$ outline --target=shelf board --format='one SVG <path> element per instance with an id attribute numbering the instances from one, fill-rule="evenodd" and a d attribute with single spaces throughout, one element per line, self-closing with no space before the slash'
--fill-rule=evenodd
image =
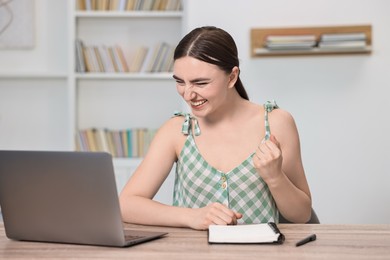
<path id="1" fill-rule="evenodd" d="M 274 56 L 282 56 L 305 55 L 311 55 L 354 54 L 370 54 L 372 51 L 372 29 L 371 25 L 350 25 L 346 26 L 335 26 L 313 27 L 296 27 L 262 28 L 253 28 L 251 31 L 251 57 Z M 325 49 L 316 48 L 305 50 L 269 50 L 265 48 L 266 37 L 270 35 L 276 36 L 279 35 L 289 36 L 304 35 L 314 35 L 317 43 L 318 43 L 322 34 L 343 34 L 346 33 L 364 33 L 366 36 L 366 48 L 351 48 Z"/>
<path id="2" fill-rule="evenodd" d="M 76 11 L 75 13 L 75 17 L 78 18 L 180 18 L 184 15 L 182 11 Z"/>
<path id="3" fill-rule="evenodd" d="M 145 80 L 165 80 L 172 79 L 172 73 L 168 72 L 165 72 L 161 73 L 78 73 L 75 75 L 76 79 L 87 79 L 85 80 L 92 79 L 90 80 L 97 79 L 106 79 L 110 80 L 115 79 L 127 79 L 140 80 L 138 79 Z"/>
<path id="4" fill-rule="evenodd" d="M 271 50 L 264 48 L 257 48 L 253 50 L 255 56 L 273 56 L 306 55 L 321 55 L 344 54 L 370 54 L 372 50 L 371 51 L 371 46 L 367 46 L 369 47 L 361 48 L 352 48 L 348 49 L 346 48 L 322 49 L 316 48 L 305 50 Z"/>
<path id="5" fill-rule="evenodd" d="M 0 79 L 66 79 L 67 77 L 67 73 L 63 72 L 1 72 L 0 75 Z"/>

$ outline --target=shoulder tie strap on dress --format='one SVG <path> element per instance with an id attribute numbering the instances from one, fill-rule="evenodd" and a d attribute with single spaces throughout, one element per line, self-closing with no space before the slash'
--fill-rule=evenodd
<path id="1" fill-rule="evenodd" d="M 273 101 L 268 101 L 264 104 L 265 116 L 264 115 L 265 123 L 265 135 L 264 140 L 269 140 L 271 134 L 270 127 L 268 119 L 268 113 L 275 109 L 279 108 L 275 101 L 276 100 L 271 100 Z"/>
<path id="2" fill-rule="evenodd" d="M 200 128 L 198 122 L 198 120 L 192 115 L 191 114 L 177 111 L 175 111 L 174 114 L 174 116 L 182 116 L 185 118 L 184 122 L 182 126 L 182 133 L 185 135 L 189 135 L 190 131 L 191 129 L 192 131 L 192 120 L 194 124 L 195 135 L 198 136 L 201 134 Z"/>

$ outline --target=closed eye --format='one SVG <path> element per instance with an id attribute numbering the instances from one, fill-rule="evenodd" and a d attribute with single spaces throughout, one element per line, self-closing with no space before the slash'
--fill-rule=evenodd
<path id="1" fill-rule="evenodd" d="M 173 76 L 173 77 L 176 82 L 176 84 L 181 85 L 181 86 L 185 85 L 185 84 L 184 80 L 181 79 L 174 75 Z"/>
<path id="2" fill-rule="evenodd" d="M 183 81 L 176 80 L 176 84 L 181 85 L 179 86 L 184 86 L 185 84 L 185 82 Z"/>
<path id="3" fill-rule="evenodd" d="M 210 80 L 205 78 L 199 78 L 197 79 L 191 80 L 190 83 L 193 86 L 203 87 L 209 84 L 210 82 Z M 173 76 L 173 77 L 178 85 L 180 86 L 184 86 L 186 85 L 185 81 L 178 77 L 174 75 Z"/>
<path id="4" fill-rule="evenodd" d="M 208 84 L 208 82 L 196 82 L 195 84 L 198 86 L 203 86 Z"/>

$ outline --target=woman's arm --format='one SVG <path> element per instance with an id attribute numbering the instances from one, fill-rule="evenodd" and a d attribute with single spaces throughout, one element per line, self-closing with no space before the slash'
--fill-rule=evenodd
<path id="1" fill-rule="evenodd" d="M 219 203 L 213 203 L 203 208 L 196 208 L 196 209 L 176 207 L 163 204 L 152 200 L 171 170 L 173 165 L 185 142 L 185 137 L 181 133 L 182 118 L 173 118 L 159 129 L 150 146 L 147 155 L 123 189 L 119 198 L 123 221 L 133 223 L 149 225 L 154 225 L 184 227 L 188 227 L 202 230 L 207 229 L 210 224 L 219 224 L 224 225 L 237 223 L 237 219 L 242 217 L 240 213 L 236 213 Z"/>
<path id="2" fill-rule="evenodd" d="M 254 164 L 261 176 L 267 184 L 274 198 L 280 213 L 287 219 L 292 222 L 302 223 L 306 222 L 310 219 L 311 209 L 311 197 L 309 187 L 305 175 L 301 157 L 299 136 L 295 122 L 292 116 L 288 112 L 278 109 L 269 114 L 269 118 L 272 135 L 270 139 L 260 144 L 254 157 Z"/>
<path id="3" fill-rule="evenodd" d="M 157 132 L 151 144 L 145 157 L 123 189 L 119 197 L 123 221 L 127 222 L 153 225 L 176 226 L 185 226 L 185 220 L 180 217 L 185 215 L 185 210 L 178 208 L 162 204 L 152 200 L 155 195 L 169 174 L 173 165 L 177 158 L 175 147 L 177 135 L 181 130 L 176 126 L 179 122 L 179 118 L 172 118 L 163 125 Z"/>

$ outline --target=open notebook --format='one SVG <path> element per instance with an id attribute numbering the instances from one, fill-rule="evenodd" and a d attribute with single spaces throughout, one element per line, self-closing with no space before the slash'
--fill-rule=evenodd
<path id="1" fill-rule="evenodd" d="M 280 231 L 275 223 L 269 222 L 270 223 L 252 224 L 228 225 L 210 225 L 208 233 L 208 243 L 250 243 L 278 243 L 280 244 L 284 242 L 285 237 Z"/>
<path id="2" fill-rule="evenodd" d="M 16 240 L 83 244 L 125 247 L 165 236 L 166 232 L 155 232 L 128 230 L 124 230 L 120 211 L 111 154 L 101 152 L 61 152 L 39 151 L 0 151 L 0 202 L 6 234 L 8 238 Z"/>

